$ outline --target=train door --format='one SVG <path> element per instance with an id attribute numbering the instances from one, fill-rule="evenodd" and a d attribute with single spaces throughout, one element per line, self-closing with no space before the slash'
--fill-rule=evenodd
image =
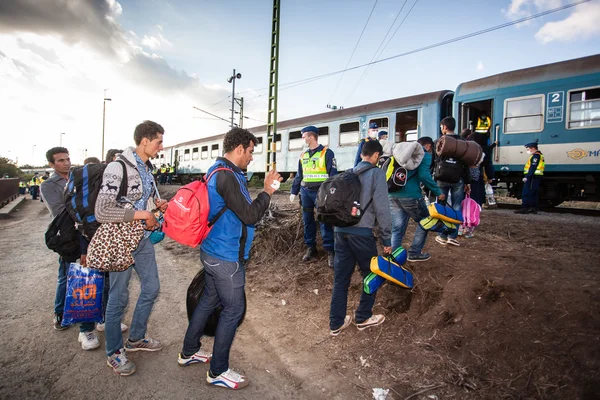
<path id="1" fill-rule="evenodd" d="M 419 110 L 410 110 L 396 113 L 395 140 L 396 143 L 405 142 L 410 142 L 418 140 L 419 118 Z"/>
<path id="2" fill-rule="evenodd" d="M 479 118 L 484 114 L 489 117 L 491 122 L 487 130 L 487 134 L 493 134 L 493 125 L 500 121 L 495 121 L 493 113 L 493 99 L 489 99 L 468 103 L 461 103 L 460 118 L 458 133 L 465 129 L 469 129 L 473 132 L 477 131 Z"/>

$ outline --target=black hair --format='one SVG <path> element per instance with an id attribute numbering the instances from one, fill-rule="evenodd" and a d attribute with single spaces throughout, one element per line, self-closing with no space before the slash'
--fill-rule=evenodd
<path id="1" fill-rule="evenodd" d="M 423 146 L 427 145 L 428 144 L 432 146 L 433 148 L 434 143 L 431 137 L 425 136 L 418 139 L 417 142 Z"/>
<path id="2" fill-rule="evenodd" d="M 53 147 L 46 152 L 46 158 L 49 164 L 54 164 L 55 161 L 54 158 L 54 154 L 65 153 L 69 154 L 69 152 L 66 148 L 62 147 Z"/>
<path id="3" fill-rule="evenodd" d="M 84 165 L 91 164 L 99 164 L 102 162 L 96 157 L 89 157 L 84 160 Z"/>
<path id="4" fill-rule="evenodd" d="M 365 141 L 362 147 L 361 154 L 363 156 L 369 157 L 375 154 L 376 153 L 383 154 L 383 148 L 380 142 L 375 140 Z"/>
<path id="5" fill-rule="evenodd" d="M 466 128 L 462 130 L 460 136 L 463 138 L 468 138 L 471 134 L 472 136 L 472 131 L 468 128 Z"/>
<path id="6" fill-rule="evenodd" d="M 143 138 L 147 138 L 151 141 L 155 139 L 159 134 L 164 134 L 164 128 L 159 124 L 149 120 L 147 120 L 136 126 L 134 133 L 134 140 L 136 145 L 140 144 Z"/>
<path id="7" fill-rule="evenodd" d="M 467 140 L 476 142 L 477 143 L 483 148 L 485 149 L 487 146 L 487 135 L 482 134 L 477 132 L 475 132 L 466 137 Z"/>
<path id="8" fill-rule="evenodd" d="M 452 117 L 446 117 L 442 119 L 440 123 L 441 125 L 446 126 L 447 129 L 451 131 L 454 131 L 456 127 L 456 122 L 454 118 Z"/>
<path id="9" fill-rule="evenodd" d="M 109 149 L 106 154 L 105 159 L 105 163 L 107 163 L 107 164 L 113 161 L 116 154 L 119 154 L 123 152 L 123 150 L 117 149 Z"/>
<path id="10" fill-rule="evenodd" d="M 241 128 L 234 128 L 227 132 L 223 141 L 223 153 L 228 153 L 232 151 L 240 145 L 242 145 L 244 150 L 249 147 L 251 141 L 256 146 L 258 142 L 255 136 L 249 131 L 245 129 Z"/>

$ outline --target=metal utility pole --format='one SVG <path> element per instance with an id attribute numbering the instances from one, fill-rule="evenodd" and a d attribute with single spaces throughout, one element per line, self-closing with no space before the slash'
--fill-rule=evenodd
<path id="1" fill-rule="evenodd" d="M 280 0 L 273 0 L 272 36 L 270 60 L 270 72 L 269 89 L 268 106 L 267 129 L 267 162 L 266 171 L 276 168 L 276 144 L 275 137 L 277 133 L 277 109 L 278 87 L 278 67 L 279 45 L 280 11 Z"/>
<path id="2" fill-rule="evenodd" d="M 101 157 L 104 157 L 104 141 L 105 123 L 105 115 L 106 101 L 111 101 L 111 99 L 110 98 L 106 98 L 106 90 L 108 89 L 104 89 L 103 108 L 103 113 L 102 132 L 102 142 L 101 153 Z"/>
<path id="3" fill-rule="evenodd" d="M 232 83 L 232 91 L 231 112 L 231 123 L 230 127 L 232 128 L 236 125 L 234 124 L 235 102 L 235 80 L 237 79 L 241 79 L 242 76 L 240 72 L 236 74 L 236 70 L 234 68 L 233 73 L 233 75 L 227 79 L 228 83 Z"/>
<path id="4" fill-rule="evenodd" d="M 62 147 L 62 140 L 64 134 L 65 136 L 65 133 L 60 133 L 60 147 Z"/>
<path id="5" fill-rule="evenodd" d="M 239 127 L 242 128 L 243 128 L 243 117 L 244 119 L 243 112 L 243 108 L 244 100 L 242 96 L 240 99 L 236 99 L 236 102 L 237 100 L 240 107 L 240 110 L 239 115 L 240 113 L 239 120 Z"/>

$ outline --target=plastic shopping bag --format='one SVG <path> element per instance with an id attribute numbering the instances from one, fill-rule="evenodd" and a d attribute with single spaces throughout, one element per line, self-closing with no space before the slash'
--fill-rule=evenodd
<path id="1" fill-rule="evenodd" d="M 70 263 L 67 277 L 67 290 L 63 315 L 62 325 L 66 326 L 77 323 L 94 322 L 103 322 L 102 303 L 104 283 L 104 273 L 94 269 L 81 266 L 79 263 Z"/>

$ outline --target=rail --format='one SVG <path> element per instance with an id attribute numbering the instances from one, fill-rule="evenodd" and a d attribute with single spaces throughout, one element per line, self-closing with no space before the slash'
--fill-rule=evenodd
<path id="1" fill-rule="evenodd" d="M 0 208 L 7 204 L 19 195 L 19 178 L 10 178 L 8 179 L 0 179 Z"/>

